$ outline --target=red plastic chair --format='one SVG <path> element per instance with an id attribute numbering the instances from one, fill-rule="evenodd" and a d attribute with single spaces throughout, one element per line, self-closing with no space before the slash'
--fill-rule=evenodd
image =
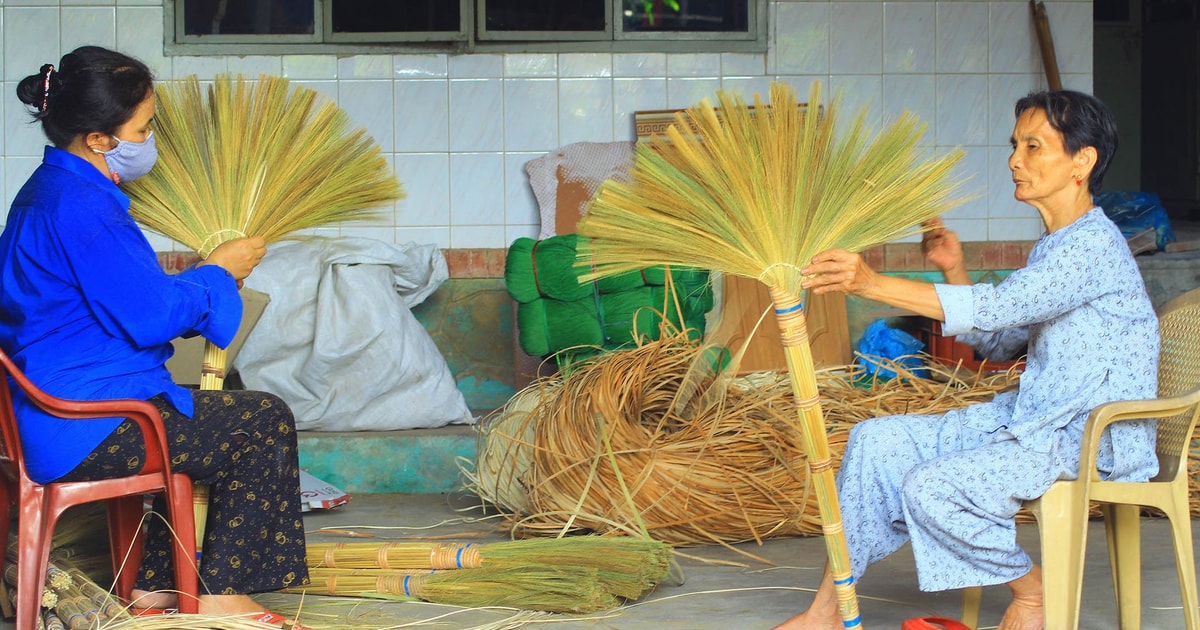
<path id="1" fill-rule="evenodd" d="M 33 630 L 39 612 L 55 524 L 66 508 L 100 500 L 107 501 L 109 533 L 117 596 L 129 599 L 142 557 L 142 544 L 135 544 L 141 531 L 145 494 L 165 492 L 168 504 L 169 521 L 175 533 L 175 575 L 181 613 L 197 613 L 199 577 L 195 565 L 195 528 L 192 499 L 192 481 L 188 475 L 171 473 L 165 431 L 159 411 L 149 402 L 136 400 L 70 401 L 50 396 L 33 385 L 4 352 L 0 352 L 0 385 L 4 385 L 6 375 L 40 408 L 55 417 L 84 421 L 91 418 L 126 417 L 137 423 L 145 439 L 146 459 L 142 471 L 132 476 L 97 481 L 36 483 L 27 476 L 9 386 L 0 386 L 0 469 L 5 477 L 0 485 L 0 541 L 8 541 L 10 520 L 8 511 L 14 503 L 18 505 L 18 573 L 16 619 L 17 630 Z"/>

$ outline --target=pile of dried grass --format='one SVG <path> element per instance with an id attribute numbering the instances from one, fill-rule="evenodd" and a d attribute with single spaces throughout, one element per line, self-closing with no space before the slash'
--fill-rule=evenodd
<path id="1" fill-rule="evenodd" d="M 786 375 L 766 373 L 728 382 L 711 376 L 697 387 L 693 365 L 704 350 L 680 335 L 605 355 L 577 366 L 562 378 L 542 379 L 516 395 L 507 406 L 483 420 L 477 467 L 466 472 L 471 489 L 506 513 L 516 531 L 524 535 L 548 535 L 568 531 L 611 533 L 645 531 L 653 538 L 678 546 L 739 542 L 791 535 L 821 535 L 821 521 L 802 448 L 792 391 Z M 986 400 L 1017 381 L 1016 373 L 988 375 L 933 366 L 933 378 L 864 382 L 862 367 L 848 366 L 817 371 L 828 439 L 835 462 L 839 462 L 851 425 L 866 418 L 900 413 L 936 413 Z M 906 376 L 903 366 L 888 364 Z"/>

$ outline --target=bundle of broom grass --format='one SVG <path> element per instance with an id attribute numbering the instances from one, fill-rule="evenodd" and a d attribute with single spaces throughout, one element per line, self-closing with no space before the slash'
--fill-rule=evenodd
<path id="1" fill-rule="evenodd" d="M 623 536 L 615 537 L 581 536 L 576 537 L 527 539 L 477 545 L 454 543 L 402 542 L 364 543 L 310 543 L 306 552 L 312 586 L 294 587 L 291 591 L 336 595 L 365 596 L 376 594 L 406 596 L 437 603 L 465 606 L 504 606 L 552 612 L 587 613 L 616 607 L 622 600 L 637 600 L 649 592 L 668 574 L 673 552 L 668 544 L 641 537 Z"/>
<path id="2" fill-rule="evenodd" d="M 205 88 L 196 76 L 158 85 L 155 124 L 160 159 L 150 174 L 122 186 L 131 199 L 131 215 L 144 226 L 192 248 L 204 259 L 224 241 L 243 236 L 259 236 L 271 243 L 314 227 L 379 217 L 378 209 L 405 196 L 380 149 L 364 128 L 354 128 L 347 113 L 331 101 L 322 101 L 317 93 L 278 76 L 261 75 L 253 82 L 240 75 L 220 74 Z M 205 344 L 200 388 L 217 391 L 223 387 L 226 367 L 225 351 L 210 342 Z M 194 491 L 198 551 L 203 546 L 208 500 L 207 486 L 197 485 Z"/>
<path id="3" fill-rule="evenodd" d="M 580 266 L 595 266 L 585 281 L 651 265 L 683 265 L 755 278 L 767 285 L 773 301 L 798 409 L 808 467 L 813 476 L 843 623 L 848 629 L 861 626 L 831 463 L 801 300 L 801 270 L 817 253 L 834 247 L 855 252 L 920 230 L 922 224 L 956 205 L 951 171 L 962 152 L 931 157 L 917 145 L 922 131 L 914 116 L 904 114 L 873 138 L 866 129 L 864 109 L 843 129 L 839 124 L 838 102 L 822 103 L 819 83 L 813 83 L 807 105 L 801 106 L 786 83 L 771 84 L 769 108 L 756 96 L 753 111 L 738 95 L 719 93 L 720 113 L 707 100 L 679 115 L 665 134 L 637 147 L 631 182 L 610 180 L 602 186 L 579 227 L 580 234 L 590 237 L 580 255 Z"/>

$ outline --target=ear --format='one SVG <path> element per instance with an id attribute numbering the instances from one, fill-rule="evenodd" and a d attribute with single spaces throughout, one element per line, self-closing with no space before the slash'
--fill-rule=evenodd
<path id="1" fill-rule="evenodd" d="M 1089 174 L 1096 165 L 1098 158 L 1098 153 L 1094 146 L 1084 146 L 1072 157 L 1078 170 L 1085 173 Z"/>
<path id="2" fill-rule="evenodd" d="M 113 140 L 110 135 L 97 132 L 91 132 L 86 134 L 84 138 L 85 144 L 90 150 L 101 152 L 107 151 L 112 149 L 114 145 Z"/>

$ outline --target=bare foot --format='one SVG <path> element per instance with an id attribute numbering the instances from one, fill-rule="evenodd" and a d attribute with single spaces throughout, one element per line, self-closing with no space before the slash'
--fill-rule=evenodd
<path id="1" fill-rule="evenodd" d="M 1013 593 L 1013 599 L 1006 611 L 999 625 L 997 630 L 1044 630 L 1043 589 L 1040 567 L 1035 565 L 1027 575 L 1008 583 Z"/>
<path id="2" fill-rule="evenodd" d="M 827 568 L 822 578 L 812 604 L 806 611 L 789 619 L 783 623 L 775 627 L 775 630 L 840 630 L 844 627 L 838 607 L 832 575 Z"/>
<path id="3" fill-rule="evenodd" d="M 178 594 L 166 591 L 147 591 L 139 589 L 134 589 L 131 594 L 132 604 L 133 608 L 150 608 L 173 609 L 178 607 Z"/>

